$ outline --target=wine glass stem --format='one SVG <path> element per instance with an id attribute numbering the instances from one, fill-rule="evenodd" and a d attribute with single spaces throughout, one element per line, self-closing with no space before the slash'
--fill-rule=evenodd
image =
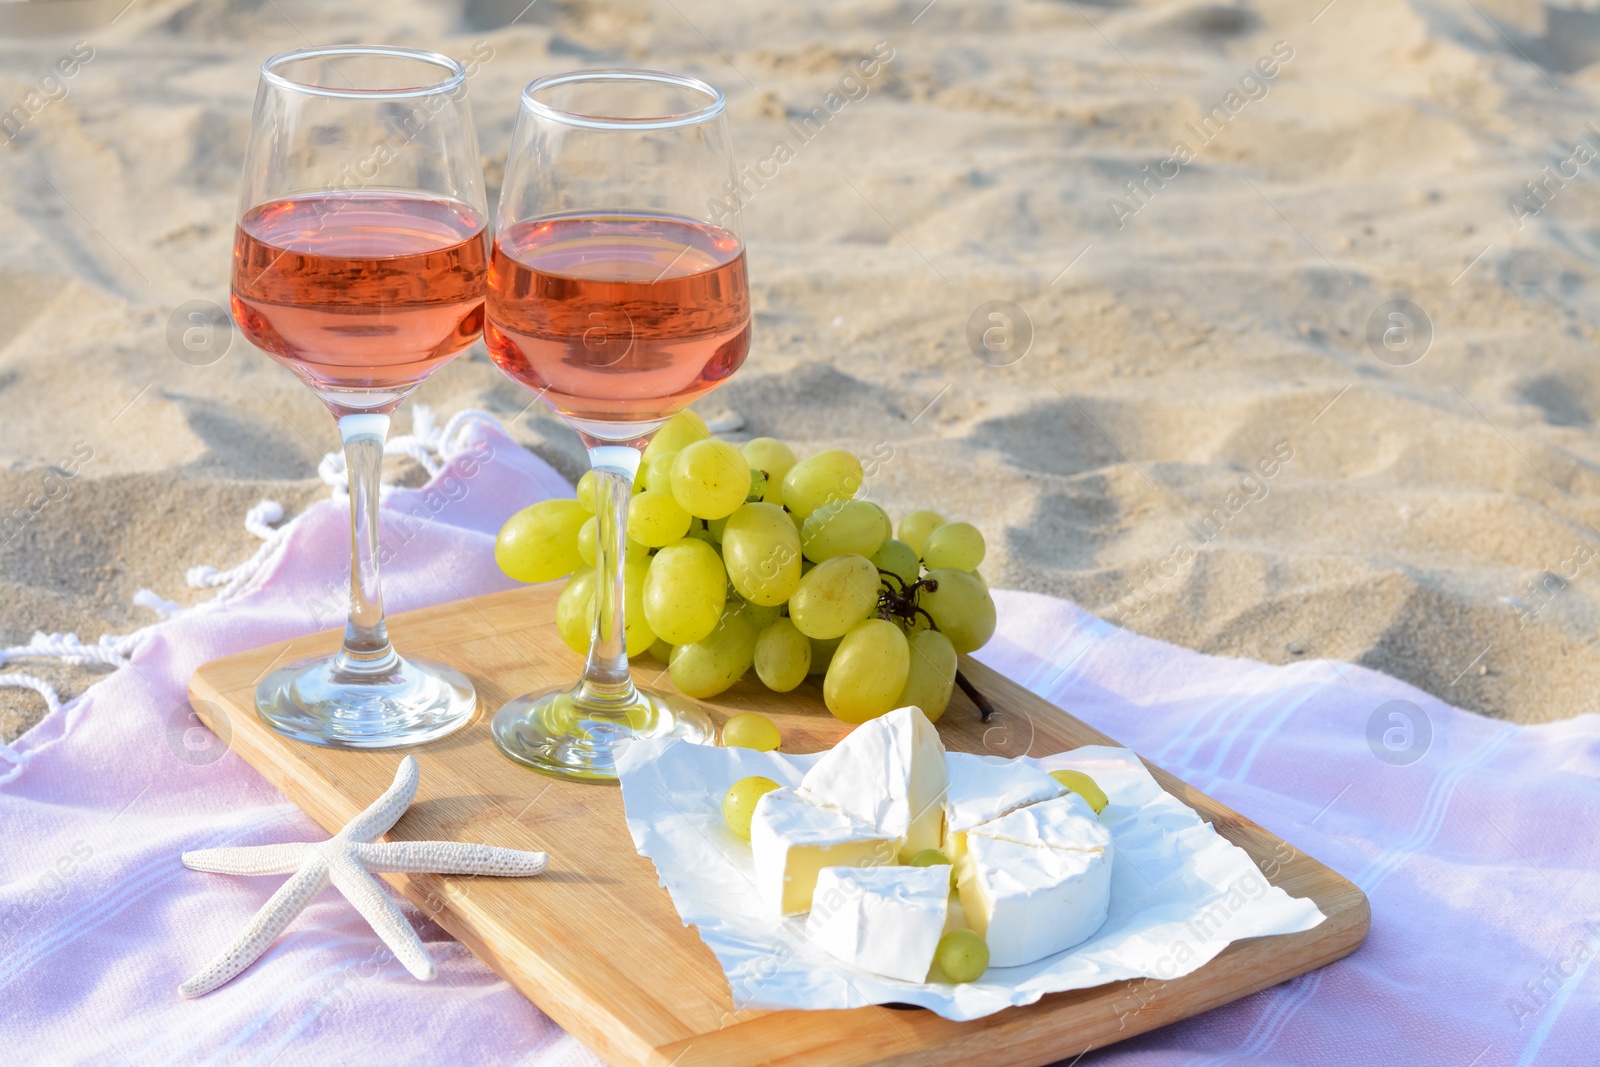
<path id="1" fill-rule="evenodd" d="M 387 635 L 379 576 L 379 494 L 384 446 L 390 422 L 389 415 L 369 413 L 347 414 L 338 419 L 346 462 L 351 511 L 350 607 L 339 666 L 342 670 L 366 674 L 383 673 L 393 668 L 398 660 Z"/>
<path id="2" fill-rule="evenodd" d="M 628 445 L 602 445 L 588 449 L 595 480 L 595 499 L 597 519 L 596 558 L 597 573 L 595 622 L 582 683 L 583 697 L 596 704 L 630 705 L 636 697 L 629 670 L 625 639 L 625 568 L 628 508 L 640 459 L 640 450 Z"/>

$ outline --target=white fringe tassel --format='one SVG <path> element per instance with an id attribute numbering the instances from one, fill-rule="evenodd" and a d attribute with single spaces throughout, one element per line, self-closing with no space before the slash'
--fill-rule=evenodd
<path id="1" fill-rule="evenodd" d="M 135 592 L 131 602 L 154 611 L 162 620 L 125 635 L 103 635 L 95 645 L 85 645 L 75 633 L 35 633 L 28 644 L 0 649 L 0 666 L 14 659 L 49 659 L 72 665 L 126 666 L 143 642 L 165 622 L 193 611 L 213 609 L 235 598 L 251 584 L 284 545 L 295 521 L 279 526 L 285 514 L 282 504 L 265 498 L 249 509 L 243 521 L 246 529 L 264 542 L 248 560 L 225 571 L 206 564 L 189 568 L 185 576 L 189 588 L 220 590 L 209 600 L 188 609 L 145 588 Z M 476 422 L 504 430 L 494 415 L 478 409 L 462 410 L 440 428 L 431 409 L 419 404 L 412 408 L 412 432 L 387 440 L 384 455 L 409 457 L 423 467 L 430 479 L 438 475 L 450 459 L 466 449 L 465 431 Z M 0 686 L 32 689 L 44 699 L 50 713 L 72 709 L 81 697 L 63 703 L 54 687 L 35 675 L 18 672 L 0 673 Z M 348 480 L 342 451 L 324 454 L 317 471 L 335 501 L 348 501 Z M 45 746 L 21 751 L 0 743 L 0 762 L 11 766 L 0 772 L 0 786 L 18 776 L 28 761 Z M 379 498 L 387 497 L 393 486 L 382 484 Z"/>

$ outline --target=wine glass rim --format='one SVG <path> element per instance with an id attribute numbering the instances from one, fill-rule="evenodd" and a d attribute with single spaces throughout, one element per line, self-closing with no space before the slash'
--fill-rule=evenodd
<path id="1" fill-rule="evenodd" d="M 465 83 L 466 69 L 458 60 L 438 52 L 400 46 L 350 44 L 346 45 L 308 46 L 279 53 L 262 62 L 261 78 L 281 89 L 316 96 L 359 99 L 402 99 L 452 92 Z M 387 89 L 327 86 L 298 81 L 279 72 L 278 67 L 300 60 L 320 58 L 336 58 L 343 56 L 376 56 L 412 60 L 430 64 L 449 72 L 446 77 L 428 84 Z"/>
<path id="2" fill-rule="evenodd" d="M 521 94 L 523 106 L 539 117 L 571 126 L 593 129 L 648 130 L 690 126 L 723 114 L 726 99 L 716 87 L 698 78 L 650 69 L 599 68 L 564 72 L 540 77 L 527 84 Z M 705 105 L 691 111 L 668 115 L 631 117 L 603 116 L 564 110 L 550 105 L 536 98 L 535 93 L 560 85 L 586 81 L 601 82 L 648 82 L 675 86 L 702 94 L 708 99 Z"/>

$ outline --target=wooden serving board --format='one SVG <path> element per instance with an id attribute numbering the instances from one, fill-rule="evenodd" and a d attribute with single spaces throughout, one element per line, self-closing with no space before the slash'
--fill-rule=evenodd
<path id="1" fill-rule="evenodd" d="M 1369 924 L 1368 900 L 1355 885 L 1250 821 L 1152 765 L 1157 780 L 1253 857 L 1274 885 L 1316 902 L 1328 920 L 1308 932 L 1238 942 L 1197 972 L 1172 981 L 1137 980 L 1046 996 L 1039 1002 L 966 1023 L 949 1022 L 926 1010 L 871 1007 L 845 1011 L 734 1011 L 722 970 L 695 930 L 682 925 L 649 860 L 636 854 L 624 822 L 620 789 L 543 777 L 501 756 L 486 729 L 489 714 L 514 695 L 575 680 L 582 663 L 556 636 L 554 606 L 558 584 L 524 588 L 402 614 L 388 621 L 401 653 L 435 658 L 466 672 L 477 686 L 480 707 L 473 721 L 452 736 L 412 749 L 423 771 L 417 800 L 388 837 L 395 839 L 454 839 L 549 852 L 552 865 L 529 880 L 386 874 L 401 892 L 571 1033 L 613 1065 L 716 1067 L 761 1063 L 825 1067 L 1050 1064 L 1221 1005 L 1339 959 L 1361 944 Z M 253 687 L 272 665 L 336 648 L 340 633 L 328 632 L 212 661 L 195 672 L 189 695 L 200 717 L 249 762 L 330 832 L 343 825 L 390 784 L 401 752 L 355 752 L 313 747 L 284 738 L 263 725 L 253 711 Z M 959 690 L 938 728 L 951 749 L 1034 756 L 1113 740 L 974 661 L 962 665 L 1000 712 L 986 725 Z M 772 694 L 751 678 L 723 695 L 712 710 L 719 720 L 744 709 L 760 711 L 778 723 L 786 751 L 809 752 L 833 745 L 848 729 L 825 712 L 814 679 L 791 694 Z M 669 689 L 670 679 L 644 656 L 635 665 L 639 682 Z"/>

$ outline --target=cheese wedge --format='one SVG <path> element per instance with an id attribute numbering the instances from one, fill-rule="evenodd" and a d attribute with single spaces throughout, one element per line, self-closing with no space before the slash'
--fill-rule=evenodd
<path id="1" fill-rule="evenodd" d="M 757 891 L 770 909 L 781 915 L 801 914 L 810 909 L 819 871 L 829 867 L 874 867 L 896 862 L 898 839 L 882 833 L 837 807 L 815 803 L 787 787 L 766 793 L 757 804 L 751 821 L 751 844 Z"/>
<path id="2" fill-rule="evenodd" d="M 944 804 L 943 850 L 952 863 L 958 862 L 965 849 L 965 832 L 1019 808 L 1066 795 L 1068 791 L 1046 773 L 1025 762 L 949 751 L 946 756 L 947 789 Z"/>
<path id="3" fill-rule="evenodd" d="M 1077 945 L 1093 935 L 1104 922 L 1108 911 L 1111 867 L 1110 852 L 1048 848 L 972 834 L 967 839 L 967 852 L 959 869 L 958 885 L 965 921 L 986 940 L 993 968 L 1028 964 Z"/>
<path id="4" fill-rule="evenodd" d="M 869 972 L 909 982 L 925 982 L 946 923 L 949 894 L 949 866 L 915 867 L 896 866 L 867 868 L 829 867 L 820 871 L 806 930 L 812 942 L 837 958 Z"/>
<path id="5" fill-rule="evenodd" d="M 908 859 L 921 850 L 940 847 L 946 784 L 945 752 L 935 727 L 916 707 L 906 707 L 861 724 L 818 761 L 803 778 L 798 792 L 807 799 L 835 806 L 871 826 L 877 833 L 897 840 L 902 858 Z"/>

